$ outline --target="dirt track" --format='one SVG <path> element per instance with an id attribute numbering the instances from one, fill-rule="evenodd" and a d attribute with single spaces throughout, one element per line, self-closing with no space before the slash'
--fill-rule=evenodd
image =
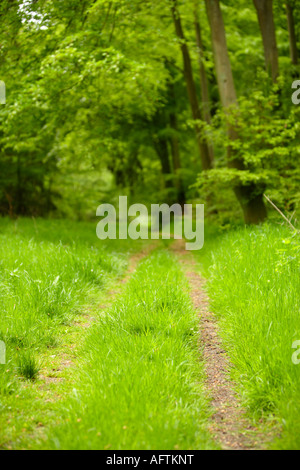
<path id="1" fill-rule="evenodd" d="M 210 311 L 209 306 L 209 299 L 205 289 L 205 281 L 196 271 L 195 262 L 190 252 L 186 251 L 182 240 L 177 240 L 171 247 L 172 251 L 176 253 L 183 267 L 189 282 L 190 288 L 190 293 L 194 307 L 198 314 L 200 319 L 200 328 L 201 336 L 199 339 L 199 346 L 202 352 L 205 361 L 206 381 L 207 390 L 211 400 L 211 404 L 213 408 L 213 413 L 209 429 L 216 440 L 224 450 L 257 450 L 263 448 L 263 443 L 266 439 L 259 435 L 258 429 L 250 425 L 240 404 L 232 383 L 229 378 L 230 361 L 226 353 L 222 347 L 217 319 Z"/>

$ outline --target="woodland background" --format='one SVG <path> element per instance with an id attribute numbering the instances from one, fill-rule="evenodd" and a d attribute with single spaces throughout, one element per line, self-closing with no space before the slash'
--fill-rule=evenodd
<path id="1" fill-rule="evenodd" d="M 50 216 L 83 219 L 94 217 L 97 206 L 103 202 L 117 202 L 118 194 L 129 195 L 131 202 L 206 202 L 208 215 L 222 226 L 244 220 L 248 223 L 259 223 L 267 217 L 263 193 L 268 194 L 278 207 L 288 214 L 297 214 L 300 202 L 299 135 L 299 107 L 292 103 L 292 83 L 299 78 L 300 1 L 296 0 L 222 0 L 145 0 L 49 0 L 29 1 L 3 0 L 0 7 L 0 79 L 6 83 L 7 103 L 0 106 L 0 214 L 11 216 Z"/>

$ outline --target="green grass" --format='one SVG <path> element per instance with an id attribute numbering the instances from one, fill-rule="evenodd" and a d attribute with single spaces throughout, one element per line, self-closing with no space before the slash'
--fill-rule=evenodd
<path id="1" fill-rule="evenodd" d="M 166 250 L 156 251 L 142 262 L 127 284 L 120 284 L 120 295 L 109 309 L 99 309 L 110 286 L 115 286 L 125 271 L 129 254 L 142 248 L 149 242 L 112 241 L 100 242 L 94 233 L 97 224 L 23 219 L 14 222 L 0 218 L 0 339 L 7 344 L 7 365 L 0 365 L 0 448 L 103 449 L 211 449 L 216 447 L 207 429 L 210 407 L 203 388 L 204 373 L 198 341 L 199 335 L 196 315 L 192 307 L 185 278 L 176 259 Z M 211 307 L 218 317 L 224 345 L 230 356 L 233 366 L 231 374 L 244 403 L 254 420 L 262 418 L 273 425 L 266 427 L 266 432 L 281 430 L 281 436 L 271 444 L 277 449 L 300 449 L 300 366 L 292 363 L 293 342 L 300 339 L 300 246 L 299 235 L 292 235 L 288 229 L 271 224 L 254 228 L 238 229 L 223 233 L 213 227 L 207 227 L 204 249 L 196 254 L 201 271 L 207 276 Z M 60 366 L 67 359 L 74 363 L 69 369 Z M 84 328 L 88 316 L 94 318 L 90 328 Z"/>
<path id="2" fill-rule="evenodd" d="M 299 403 L 300 385 L 300 366 L 292 364 L 292 343 L 296 340 L 300 340 L 300 244 L 299 235 L 292 236 L 291 232 L 286 228 L 269 225 L 261 227 L 244 229 L 231 232 L 221 238 L 209 239 L 210 255 L 199 255 L 200 262 L 204 264 L 204 271 L 209 274 L 209 291 L 212 309 L 218 316 L 224 343 L 233 363 L 232 376 L 237 383 L 244 402 L 254 417 L 266 416 L 274 416 L 282 428 L 281 438 L 274 443 L 275 448 L 300 448 L 300 407 Z"/>
<path id="3" fill-rule="evenodd" d="M 25 350 L 18 354 L 17 361 L 17 370 L 20 376 L 21 376 L 29 380 L 35 380 L 37 377 L 40 370 L 40 366 L 38 361 L 33 353 L 29 350 Z"/>
<path id="4" fill-rule="evenodd" d="M 113 241 L 101 242 L 96 238 L 95 224 L 23 219 L 13 222 L 7 219 L 0 219 L 0 288 L 1 294 L 0 337 L 7 345 L 7 364 L 0 367 L 0 448 L 9 449 L 51 448 L 132 449 L 190 449 L 215 447 L 206 428 L 209 411 L 208 401 L 203 392 L 203 365 L 200 359 L 197 341 L 197 317 L 191 306 L 185 279 L 176 260 L 165 251 L 156 253 L 142 263 L 127 285 L 116 282 L 125 271 L 129 254 L 143 248 L 148 242 Z M 110 286 L 121 291 L 117 300 L 109 309 L 98 308 L 109 300 L 106 293 Z M 71 368 L 61 366 L 66 360 L 73 363 Z M 85 324 L 92 316 L 91 327 L 86 329 Z"/>
<path id="5" fill-rule="evenodd" d="M 31 410 L 23 395 L 24 389 L 23 381 L 32 381 L 38 378 L 43 356 L 48 352 L 54 354 L 62 345 L 64 333 L 72 324 L 73 320 L 83 312 L 86 306 L 97 302 L 113 281 L 121 276 L 126 269 L 129 252 L 141 248 L 138 243 L 112 241 L 108 243 L 102 242 L 96 238 L 96 223 L 78 223 L 67 221 L 54 221 L 22 219 L 14 221 L 0 217 L 0 339 L 6 343 L 6 365 L 0 365 L 0 408 L 1 412 L 0 427 L 0 445 L 6 441 L 5 431 L 8 431 L 7 418 L 14 406 L 19 410 L 15 415 Z M 24 397 L 24 402 L 20 403 L 15 397 Z"/>
<path id="6" fill-rule="evenodd" d="M 198 334 L 197 317 L 191 305 L 185 278 L 173 256 L 166 252 L 156 252 L 142 263 L 126 287 L 126 291 L 92 328 L 82 349 L 76 387 L 71 396 L 62 403 L 60 414 L 62 421 L 42 447 L 64 449 L 203 449 L 216 447 L 207 432 L 208 404 L 203 392 L 203 365 L 200 360 L 197 342 Z"/>
<path id="7" fill-rule="evenodd" d="M 31 352 L 42 347 L 51 347 L 56 345 L 56 338 L 55 333 L 58 325 L 71 320 L 81 306 L 99 290 L 104 289 L 109 279 L 122 273 L 126 266 L 126 259 L 122 256 L 95 246 L 91 247 L 86 240 L 69 243 L 63 242 L 59 232 L 59 226 L 40 221 L 34 223 L 30 221 L 31 233 L 30 238 L 26 232 L 28 221 L 18 223 L 9 230 L 5 223 L 2 228 L 0 219 L 0 339 L 6 343 L 8 359 L 14 356 L 13 351 L 17 351 L 30 348 Z M 51 232 L 51 240 L 40 241 L 39 227 Z M 73 231 L 76 240 L 76 227 L 73 226 Z M 39 231 L 35 238 L 35 230 Z M 42 230 L 42 239 L 44 234 Z"/>

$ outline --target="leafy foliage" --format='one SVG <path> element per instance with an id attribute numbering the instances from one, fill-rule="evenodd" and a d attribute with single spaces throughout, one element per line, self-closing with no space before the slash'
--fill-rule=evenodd
<path id="1" fill-rule="evenodd" d="M 172 2 L 97 0 L 66 0 L 19 1 L 1 1 L 0 50 L 1 65 L 0 73 L 7 86 L 7 104 L 0 107 L 0 213 L 12 215 L 21 214 L 43 215 L 56 212 L 78 219 L 92 216 L 98 203 L 105 199 L 114 200 L 121 191 L 136 199 L 176 202 L 178 198 L 178 183 L 182 184 L 187 200 L 199 197 L 203 200 L 206 194 L 223 190 L 222 200 L 233 204 L 229 190 L 238 181 L 243 183 L 254 182 L 264 186 L 279 205 L 288 211 L 299 207 L 299 141 L 298 108 L 291 105 L 291 82 L 298 72 L 297 65 L 291 65 L 286 11 L 282 2 L 274 1 L 274 12 L 277 34 L 281 78 L 273 89 L 265 72 L 263 46 L 255 10 L 251 2 L 224 0 L 222 6 L 229 52 L 239 101 L 239 111 L 231 116 L 239 128 L 239 139 L 233 144 L 246 167 L 245 172 L 227 168 L 225 154 L 229 143 L 225 132 L 226 119 L 220 105 L 208 22 L 203 1 L 186 0 L 178 1 L 178 8 L 191 57 L 194 77 L 199 98 L 201 94 L 199 75 L 199 49 L 196 45 L 193 12 L 195 8 L 200 18 L 203 40 L 201 59 L 207 75 L 210 100 L 209 106 L 213 119 L 212 124 L 199 123 L 203 138 L 208 136 L 215 150 L 215 169 L 208 174 L 202 171 L 194 134 L 183 71 L 180 42 L 175 33 L 171 11 Z M 177 139 L 180 153 L 180 168 L 175 167 L 173 151 Z M 221 212 L 224 206 L 216 195 L 211 212 Z M 297 36 L 299 34 L 298 3 L 293 2 Z M 200 177 L 195 187 L 197 173 Z"/>

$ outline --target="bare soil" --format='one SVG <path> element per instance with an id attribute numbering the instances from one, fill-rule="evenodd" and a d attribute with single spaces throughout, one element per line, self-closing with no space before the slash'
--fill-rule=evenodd
<path id="1" fill-rule="evenodd" d="M 218 322 L 214 314 L 209 309 L 209 299 L 205 287 L 206 281 L 197 273 L 195 263 L 191 253 L 185 250 L 183 241 L 179 240 L 172 245 L 172 249 L 177 255 L 183 267 L 189 282 L 191 299 L 200 319 L 200 331 L 201 335 L 199 340 L 202 357 L 204 358 L 206 375 L 206 385 L 213 409 L 209 430 L 223 450 L 257 450 L 262 449 L 267 437 L 264 433 L 263 437 L 258 429 L 250 424 L 240 403 L 239 398 L 229 377 L 231 365 L 228 355 L 223 349 Z"/>

